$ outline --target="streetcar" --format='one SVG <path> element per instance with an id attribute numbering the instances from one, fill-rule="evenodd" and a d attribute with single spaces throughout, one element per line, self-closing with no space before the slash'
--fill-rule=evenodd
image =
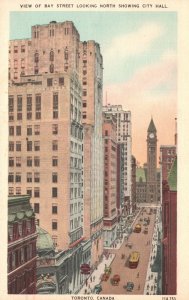
<path id="1" fill-rule="evenodd" d="M 129 268 L 137 268 L 139 262 L 140 254 L 139 252 L 135 251 L 134 251 L 130 254 L 129 261 Z"/>

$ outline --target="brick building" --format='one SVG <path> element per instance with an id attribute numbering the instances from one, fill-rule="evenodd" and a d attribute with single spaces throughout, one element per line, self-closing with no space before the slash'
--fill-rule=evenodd
<path id="1" fill-rule="evenodd" d="M 35 215 L 32 208 L 30 204 L 30 196 L 13 196 L 8 198 L 8 294 L 36 294 L 36 244 L 37 236 L 35 224 Z"/>
<path id="2" fill-rule="evenodd" d="M 117 216 L 117 205 L 116 201 L 117 195 L 117 152 L 116 129 L 116 120 L 115 116 L 107 114 L 106 115 L 106 111 L 103 115 L 104 117 L 103 127 L 104 147 L 104 229 L 103 227 L 104 233 L 104 246 L 110 246 L 114 242 L 116 238 Z"/>
<path id="3" fill-rule="evenodd" d="M 163 241 L 163 255 L 162 276 L 162 284 L 163 282 L 162 291 L 163 294 L 174 295 L 177 293 L 177 158 L 175 158 L 169 174 L 167 180 L 163 180 L 162 185 L 162 219 Z"/>
<path id="4" fill-rule="evenodd" d="M 111 115 L 115 116 L 117 121 L 116 128 L 117 142 L 118 144 L 122 144 L 123 154 L 123 162 L 122 160 L 123 165 L 121 170 L 123 173 L 122 172 L 123 180 L 123 187 L 124 199 L 123 204 L 121 201 L 121 211 L 120 213 L 126 216 L 132 213 L 132 200 L 131 195 L 132 197 L 131 188 L 132 176 L 131 172 L 132 168 L 132 158 L 131 151 L 132 147 L 131 128 L 131 113 L 132 112 L 123 110 L 122 106 L 120 105 L 108 105 L 103 107 L 103 111 Z"/>

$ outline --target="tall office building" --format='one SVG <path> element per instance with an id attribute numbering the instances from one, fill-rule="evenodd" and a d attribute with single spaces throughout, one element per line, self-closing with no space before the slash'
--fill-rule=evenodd
<path id="1" fill-rule="evenodd" d="M 31 195 L 31 200 L 40 226 L 49 232 L 53 239 L 57 250 L 73 249 L 74 255 L 74 264 L 79 266 L 81 262 L 81 250 L 80 245 L 85 248 L 84 252 L 89 253 L 92 242 L 92 259 L 91 264 L 98 262 L 103 250 L 103 168 L 102 117 L 102 58 L 99 44 L 93 41 L 81 43 L 79 34 L 73 23 L 69 21 L 58 23 L 53 21 L 48 24 L 32 26 L 32 39 L 10 40 L 9 53 L 9 171 L 11 176 L 9 182 L 9 194 L 27 193 Z M 74 283 L 74 289 L 77 290 L 77 284 Z M 79 285 L 79 274 L 76 279 Z M 88 262 L 90 255 L 86 256 Z"/>
<path id="2" fill-rule="evenodd" d="M 83 102 L 82 119 L 84 134 L 84 138 L 83 142 L 84 148 L 84 235 L 86 239 L 90 239 L 92 241 L 91 256 L 91 265 L 97 264 L 103 251 L 103 151 L 102 128 L 102 97 L 103 75 L 103 61 L 99 44 L 94 41 L 80 42 L 80 58 L 79 62 L 80 72 L 80 81 L 82 82 L 83 92 L 82 98 Z"/>
<path id="3" fill-rule="evenodd" d="M 132 173 L 131 171 L 132 167 L 132 147 L 131 124 L 131 113 L 132 112 L 123 110 L 122 106 L 120 105 L 108 105 L 103 107 L 103 111 L 107 113 L 107 114 L 111 114 L 115 116 L 117 121 L 116 128 L 117 143 L 122 145 L 123 149 L 123 164 L 121 170 L 121 171 L 123 175 L 123 187 L 124 199 L 123 203 L 121 200 L 121 214 L 127 215 L 131 213 L 132 211 L 132 191 L 131 193 Z"/>
<path id="4" fill-rule="evenodd" d="M 116 120 L 115 116 L 104 113 L 103 131 L 104 143 L 104 229 L 104 246 L 111 246 L 116 239 L 117 223 L 117 152 L 116 129 Z"/>

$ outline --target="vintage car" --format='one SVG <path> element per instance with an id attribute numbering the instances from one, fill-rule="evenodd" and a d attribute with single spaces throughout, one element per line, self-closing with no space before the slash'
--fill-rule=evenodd
<path id="1" fill-rule="evenodd" d="M 117 274 L 115 274 L 111 279 L 111 284 L 114 285 L 118 285 L 120 280 L 120 276 Z"/>
<path id="2" fill-rule="evenodd" d="M 110 275 L 106 273 L 104 273 L 103 275 L 102 273 L 101 281 L 107 281 L 109 279 Z"/>
<path id="3" fill-rule="evenodd" d="M 102 287 L 101 284 L 97 284 L 97 286 L 96 284 L 93 290 L 93 294 L 98 294 L 102 291 Z"/>
<path id="4" fill-rule="evenodd" d="M 134 230 L 135 233 L 140 233 L 141 231 L 141 224 L 136 224 Z"/>
<path id="5" fill-rule="evenodd" d="M 132 292 L 134 287 L 134 283 L 132 282 L 127 282 L 127 284 L 122 287 L 128 291 Z"/>

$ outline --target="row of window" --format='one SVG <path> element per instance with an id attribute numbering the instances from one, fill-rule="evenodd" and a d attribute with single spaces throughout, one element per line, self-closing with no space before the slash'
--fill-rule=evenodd
<path id="1" fill-rule="evenodd" d="M 17 46 L 18 45 L 14 46 L 13 51 L 14 53 L 18 53 L 20 51 L 22 53 L 24 53 L 26 49 L 25 46 L 26 45 L 20 45 L 20 50 L 18 46 Z M 11 53 L 11 49 L 9 47 L 9 55 Z"/>
<path id="2" fill-rule="evenodd" d="M 40 212 L 40 204 L 38 203 L 34 203 L 34 212 L 39 214 Z M 58 208 L 57 204 L 52 204 L 52 214 L 58 214 Z"/>
<path id="3" fill-rule="evenodd" d="M 34 131 L 34 135 L 40 135 L 40 125 L 36 125 L 32 126 L 33 125 L 27 125 L 27 136 L 29 136 L 33 134 Z M 20 136 L 21 136 L 22 128 L 21 126 L 9 126 L 9 136 L 15 136 L 13 135 Z M 54 135 L 58 134 L 58 124 L 52 124 L 52 134 Z"/>
<path id="4" fill-rule="evenodd" d="M 11 241 L 18 240 L 18 239 L 28 235 L 35 232 L 35 219 L 33 218 L 25 220 L 18 222 L 20 223 L 16 223 L 9 225 L 8 230 L 8 240 Z"/>
<path id="5" fill-rule="evenodd" d="M 35 118 L 37 119 L 41 119 L 41 96 L 40 94 L 36 94 L 35 97 Z M 20 95 L 18 95 L 17 98 L 17 118 L 18 120 L 22 120 L 23 99 L 24 98 Z M 59 94 L 55 93 L 53 95 L 53 119 L 57 119 L 58 117 L 58 95 Z M 27 108 L 26 106 L 27 114 L 27 119 L 32 119 L 32 95 L 27 95 Z M 14 120 L 14 96 L 9 96 L 9 120 Z"/>
<path id="6" fill-rule="evenodd" d="M 21 183 L 22 182 L 22 178 L 23 174 L 18 172 L 15 173 L 15 174 L 12 172 L 10 172 L 8 177 L 8 181 L 9 183 L 13 183 L 14 181 L 17 182 Z M 40 173 L 38 172 L 34 172 L 34 174 L 30 173 L 32 172 L 27 172 L 26 175 L 26 181 L 28 182 L 32 182 L 32 181 L 36 183 L 39 183 L 40 181 Z M 54 173 L 53 172 L 53 176 L 52 179 L 55 180 L 54 179 L 58 180 L 57 179 L 57 173 Z M 56 182 L 58 181 L 54 181 L 55 182 Z M 56 174 L 55 176 L 54 174 L 55 174 Z"/>
<path id="7" fill-rule="evenodd" d="M 34 241 L 33 243 L 31 243 L 11 252 L 8 256 L 8 268 L 9 272 L 17 268 L 26 262 L 32 259 L 32 258 L 36 256 L 36 246 Z"/>

